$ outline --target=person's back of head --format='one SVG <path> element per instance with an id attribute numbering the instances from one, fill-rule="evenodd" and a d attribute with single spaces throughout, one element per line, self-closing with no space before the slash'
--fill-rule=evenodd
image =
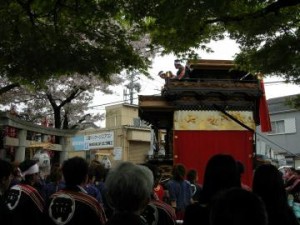
<path id="1" fill-rule="evenodd" d="M 210 209 L 210 225 L 222 225 L 226 224 L 231 225 L 268 225 L 268 219 L 265 207 L 263 201 L 255 194 L 241 188 L 231 188 L 224 191 L 220 192 L 213 198 Z"/>
<path id="2" fill-rule="evenodd" d="M 91 165 L 89 165 L 88 170 L 88 183 L 94 183 L 95 179 L 95 167 Z"/>
<path id="3" fill-rule="evenodd" d="M 280 209 L 280 211 L 287 206 L 287 199 L 286 192 L 284 186 L 284 182 L 280 173 L 276 167 L 274 165 L 270 164 L 263 164 L 256 169 L 254 174 L 252 188 L 253 192 L 260 196 L 263 200 L 265 203 L 268 210 L 271 209 L 276 210 Z"/>
<path id="4" fill-rule="evenodd" d="M 64 162 L 62 167 L 63 177 L 65 182 L 67 186 L 81 185 L 82 184 L 86 182 L 88 171 L 88 164 L 85 159 L 76 156 L 65 161 Z"/>
<path id="5" fill-rule="evenodd" d="M 0 159 L 0 180 L 2 180 L 2 179 L 10 176 L 13 172 L 13 167 L 11 163 L 2 159 Z"/>
<path id="6" fill-rule="evenodd" d="M 113 209 L 118 212 L 123 212 L 140 213 L 148 203 L 150 199 L 151 194 L 153 190 L 153 182 L 154 182 L 152 173 L 149 169 L 144 166 L 139 166 L 129 162 L 122 162 L 115 167 L 111 169 L 108 174 L 105 183 L 108 191 L 107 194 L 107 198 L 108 202 Z"/>
<path id="7" fill-rule="evenodd" d="M 159 182 L 161 178 L 161 173 L 158 167 L 158 166 L 155 165 L 150 163 L 144 163 L 146 164 L 142 164 L 140 165 L 145 166 L 149 169 L 150 169 L 153 175 L 154 181 L 154 186 L 156 186 Z"/>
<path id="8" fill-rule="evenodd" d="M 174 180 L 179 181 L 183 181 L 185 178 L 186 173 L 186 169 L 184 165 L 182 164 L 177 164 L 173 166 L 172 172 L 172 176 Z"/>
<path id="9" fill-rule="evenodd" d="M 104 166 L 104 164 L 103 166 L 100 162 L 99 164 L 95 164 L 89 165 L 94 169 L 95 181 L 96 182 L 104 182 L 106 174 L 106 170 L 107 171 Z"/>
<path id="10" fill-rule="evenodd" d="M 240 175 L 244 174 L 245 170 L 245 168 L 242 162 L 240 161 L 235 162 L 237 163 L 237 168 Z"/>
<path id="11" fill-rule="evenodd" d="M 11 163 L 7 161 L 0 159 L 0 192 L 2 193 L 7 190 L 10 184 L 12 178 L 11 176 L 13 172 L 13 167 Z"/>
<path id="12" fill-rule="evenodd" d="M 193 184 L 195 184 L 195 183 L 197 180 L 198 179 L 198 175 L 197 170 L 193 169 L 190 169 L 187 173 L 186 177 L 189 182 Z"/>
<path id="13" fill-rule="evenodd" d="M 218 154 L 211 157 L 208 162 L 206 166 L 205 170 L 201 200 L 204 203 L 208 203 L 213 196 L 218 192 L 233 187 L 240 187 L 241 185 L 240 181 L 240 177 L 238 173 L 237 166 L 235 159 L 231 155 L 223 154 Z"/>
<path id="14" fill-rule="evenodd" d="M 119 213 L 115 213 L 113 217 L 112 217 L 107 221 L 106 225 L 148 225 L 146 221 L 141 217 L 139 215 L 125 212 L 117 212 Z"/>
<path id="15" fill-rule="evenodd" d="M 62 171 L 60 167 L 54 167 L 51 171 L 48 178 L 49 181 L 55 183 L 59 183 L 62 179 Z"/>

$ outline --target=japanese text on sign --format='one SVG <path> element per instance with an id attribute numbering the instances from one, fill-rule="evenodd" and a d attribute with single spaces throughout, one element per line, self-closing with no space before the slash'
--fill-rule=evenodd
<path id="1" fill-rule="evenodd" d="M 85 137 L 85 144 L 88 145 L 88 149 L 95 149 L 104 148 L 113 147 L 114 143 L 114 133 L 112 132 L 104 132 L 106 133 L 102 133 L 87 135 Z"/>

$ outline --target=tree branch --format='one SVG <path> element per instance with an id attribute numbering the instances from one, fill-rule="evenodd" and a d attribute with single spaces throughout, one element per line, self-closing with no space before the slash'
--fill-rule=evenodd
<path id="1" fill-rule="evenodd" d="M 0 88 L 0 95 L 1 95 L 17 87 L 21 87 L 20 86 L 18 83 L 15 83 L 8 85 L 4 87 Z"/>
<path id="2" fill-rule="evenodd" d="M 19 0 L 16 1 L 19 3 L 19 4 L 24 10 L 28 16 L 30 21 L 33 26 L 35 26 L 35 16 L 33 12 L 32 14 L 31 5 L 31 4 L 33 0 L 28 0 L 27 3 L 25 3 Z"/>
<path id="3" fill-rule="evenodd" d="M 279 1 L 273 3 L 258 11 L 250 13 L 238 15 L 239 16 L 225 16 L 218 18 L 213 19 L 209 19 L 204 22 L 204 27 L 208 24 L 210 24 L 218 22 L 225 22 L 223 23 L 232 22 L 237 22 L 245 20 L 251 18 L 257 18 L 265 16 L 271 13 L 277 13 L 282 9 L 288 7 L 300 5 L 300 1 L 298 0 L 277 0 Z"/>

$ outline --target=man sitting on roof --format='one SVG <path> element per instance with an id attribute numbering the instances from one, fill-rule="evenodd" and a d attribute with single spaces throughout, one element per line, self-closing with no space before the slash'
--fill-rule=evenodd
<path id="1" fill-rule="evenodd" d="M 189 73 L 190 71 L 188 67 L 189 66 L 183 66 L 180 60 L 176 59 L 174 62 L 174 65 L 177 70 L 177 71 L 175 79 L 181 80 L 183 78 L 187 78 L 189 77 Z"/>

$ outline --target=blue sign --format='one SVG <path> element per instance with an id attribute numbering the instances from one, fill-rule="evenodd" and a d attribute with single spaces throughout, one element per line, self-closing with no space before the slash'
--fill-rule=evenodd
<path id="1" fill-rule="evenodd" d="M 85 140 L 84 136 L 74 136 L 76 137 L 72 137 L 72 146 L 73 146 L 75 151 L 86 150 L 88 150 L 87 146 L 85 144 Z"/>
<path id="2" fill-rule="evenodd" d="M 72 147 L 73 145 L 75 151 L 88 150 L 94 149 L 113 148 L 114 144 L 114 132 L 110 131 L 109 132 L 105 132 L 94 134 L 82 136 L 76 136 L 71 138 L 72 143 Z"/>

